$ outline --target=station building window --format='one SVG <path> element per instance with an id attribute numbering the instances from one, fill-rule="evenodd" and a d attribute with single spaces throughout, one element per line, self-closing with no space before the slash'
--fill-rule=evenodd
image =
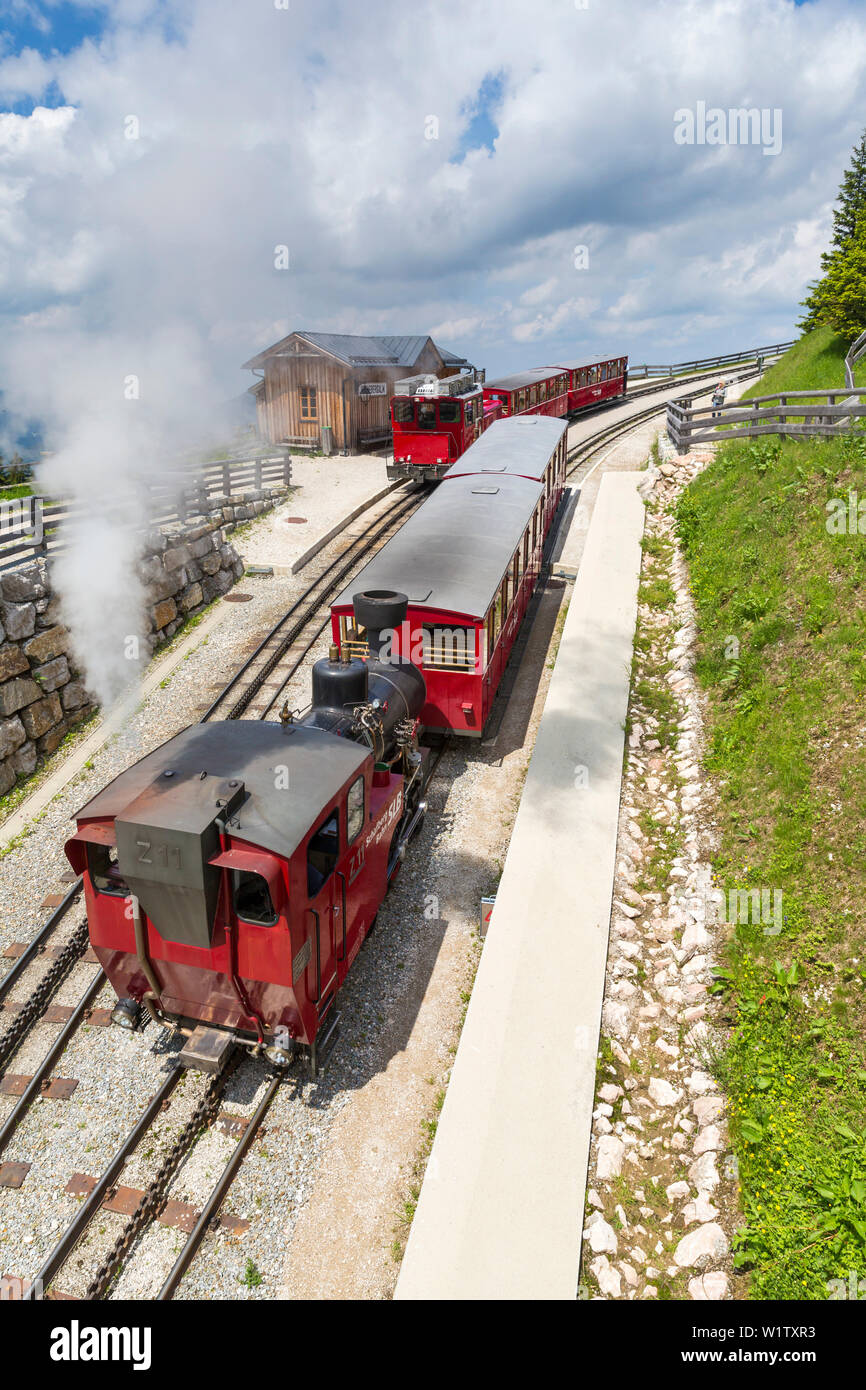
<path id="1" fill-rule="evenodd" d="M 301 419 L 305 421 L 314 421 L 318 419 L 317 404 L 317 388 L 309 386 L 303 386 L 300 390 Z"/>

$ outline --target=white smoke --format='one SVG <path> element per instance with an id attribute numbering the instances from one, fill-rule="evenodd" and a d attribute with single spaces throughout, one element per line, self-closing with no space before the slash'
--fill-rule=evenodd
<path id="1" fill-rule="evenodd" d="M 62 520 L 58 536 L 62 544 L 52 563 L 53 584 L 59 593 L 77 664 L 84 670 L 88 688 L 104 707 L 132 694 L 151 652 L 148 591 L 142 568 L 142 553 L 151 517 L 168 506 L 153 488 L 178 482 L 177 466 L 229 432 L 218 403 L 219 393 L 201 345 L 187 327 L 169 323 L 148 339 L 82 338 L 77 334 L 63 333 L 50 353 L 42 353 L 40 381 L 50 387 L 56 451 L 36 468 L 36 490 L 49 499 L 62 499 L 69 504 L 70 520 Z M 25 332 L 18 349 L 26 359 L 35 348 Z"/>

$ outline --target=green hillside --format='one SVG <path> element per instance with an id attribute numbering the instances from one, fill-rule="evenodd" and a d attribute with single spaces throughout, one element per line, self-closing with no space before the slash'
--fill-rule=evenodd
<path id="1" fill-rule="evenodd" d="M 866 534 L 866 435 L 860 429 L 843 439 L 802 443 L 769 439 L 728 443 L 679 499 L 676 522 L 687 554 L 700 634 L 698 674 L 709 700 L 707 767 L 715 775 L 720 846 L 715 864 L 720 888 L 781 890 L 784 916 L 779 936 L 760 923 L 728 926 L 727 956 L 718 984 L 732 1029 L 731 1044 L 716 1064 L 732 1103 L 731 1132 L 740 1172 L 745 1227 L 736 1253 L 754 1298 L 826 1299 L 831 1280 L 866 1275 L 866 887 L 866 535 L 858 532 L 857 504 L 864 499 L 862 529 Z M 801 340 L 753 389 L 753 394 L 842 384 L 845 343 L 821 328 Z M 854 533 L 830 534 L 827 502 L 846 509 L 854 493 Z"/>

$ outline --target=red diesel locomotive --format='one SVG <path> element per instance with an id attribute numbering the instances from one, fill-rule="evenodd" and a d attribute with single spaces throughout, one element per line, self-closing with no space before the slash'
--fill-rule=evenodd
<path id="1" fill-rule="evenodd" d="M 371 660 L 340 661 L 335 650 L 313 668 L 313 706 L 300 722 L 223 721 L 191 726 L 121 774 L 77 813 L 77 831 L 66 844 L 67 857 L 83 881 L 91 944 L 118 997 L 113 1021 L 133 1029 L 146 1014 L 192 1035 L 184 1062 L 216 1071 L 233 1040 L 246 1044 L 279 1067 L 304 1054 L 314 1074 L 336 1037 L 338 991 L 375 918 L 387 887 L 427 808 L 423 796 L 430 751 L 417 746 L 418 715 L 425 701 L 424 678 L 416 667 L 392 654 L 379 662 L 379 627 L 392 630 L 406 619 L 405 595 L 380 594 L 356 597 L 356 619 L 368 632 Z"/>
<path id="2" fill-rule="evenodd" d="M 476 738 L 482 734 L 509 656 L 540 573 L 543 547 L 565 485 L 567 424 L 535 414 L 496 422 L 446 474 L 441 485 L 360 573 L 355 583 L 368 590 L 400 588 L 409 595 L 407 619 L 394 640 L 394 650 L 411 657 L 424 673 L 427 695 L 419 717 L 425 728 L 446 730 Z M 367 654 L 366 634 L 357 625 L 349 588 L 332 605 L 332 637 L 343 655 L 355 657 Z"/>
<path id="3" fill-rule="evenodd" d="M 391 402 L 393 461 L 386 466 L 389 479 L 413 478 L 428 481 L 439 481 L 454 463 L 496 421 L 519 415 L 545 415 L 562 418 L 611 400 L 626 398 L 628 357 L 594 357 L 513 374 L 478 386 L 471 377 L 437 379 L 425 378 L 417 389 L 395 395 Z"/>

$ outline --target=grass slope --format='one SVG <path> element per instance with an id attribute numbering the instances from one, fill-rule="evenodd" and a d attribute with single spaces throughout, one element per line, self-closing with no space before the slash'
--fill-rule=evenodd
<path id="1" fill-rule="evenodd" d="M 827 501 L 854 492 L 866 501 L 866 435 L 858 432 L 847 439 L 803 443 L 770 439 L 728 443 L 681 497 L 677 510 L 679 532 L 687 553 L 700 631 L 699 677 L 710 699 L 707 766 L 717 776 L 718 884 L 723 890 L 770 888 L 782 891 L 783 919 L 778 936 L 759 921 L 727 926 L 727 956 L 717 984 L 726 1001 L 733 1037 L 717 1066 L 732 1102 L 731 1133 L 738 1164 L 746 1226 L 738 1237 L 737 1262 L 750 1272 L 751 1297 L 825 1299 L 835 1291 L 831 1281 L 866 1275 L 866 1072 L 863 1054 L 866 992 L 866 534 L 829 534 Z M 805 337 L 755 388 L 755 393 L 830 385 L 841 379 L 845 344 L 823 330 Z"/>

